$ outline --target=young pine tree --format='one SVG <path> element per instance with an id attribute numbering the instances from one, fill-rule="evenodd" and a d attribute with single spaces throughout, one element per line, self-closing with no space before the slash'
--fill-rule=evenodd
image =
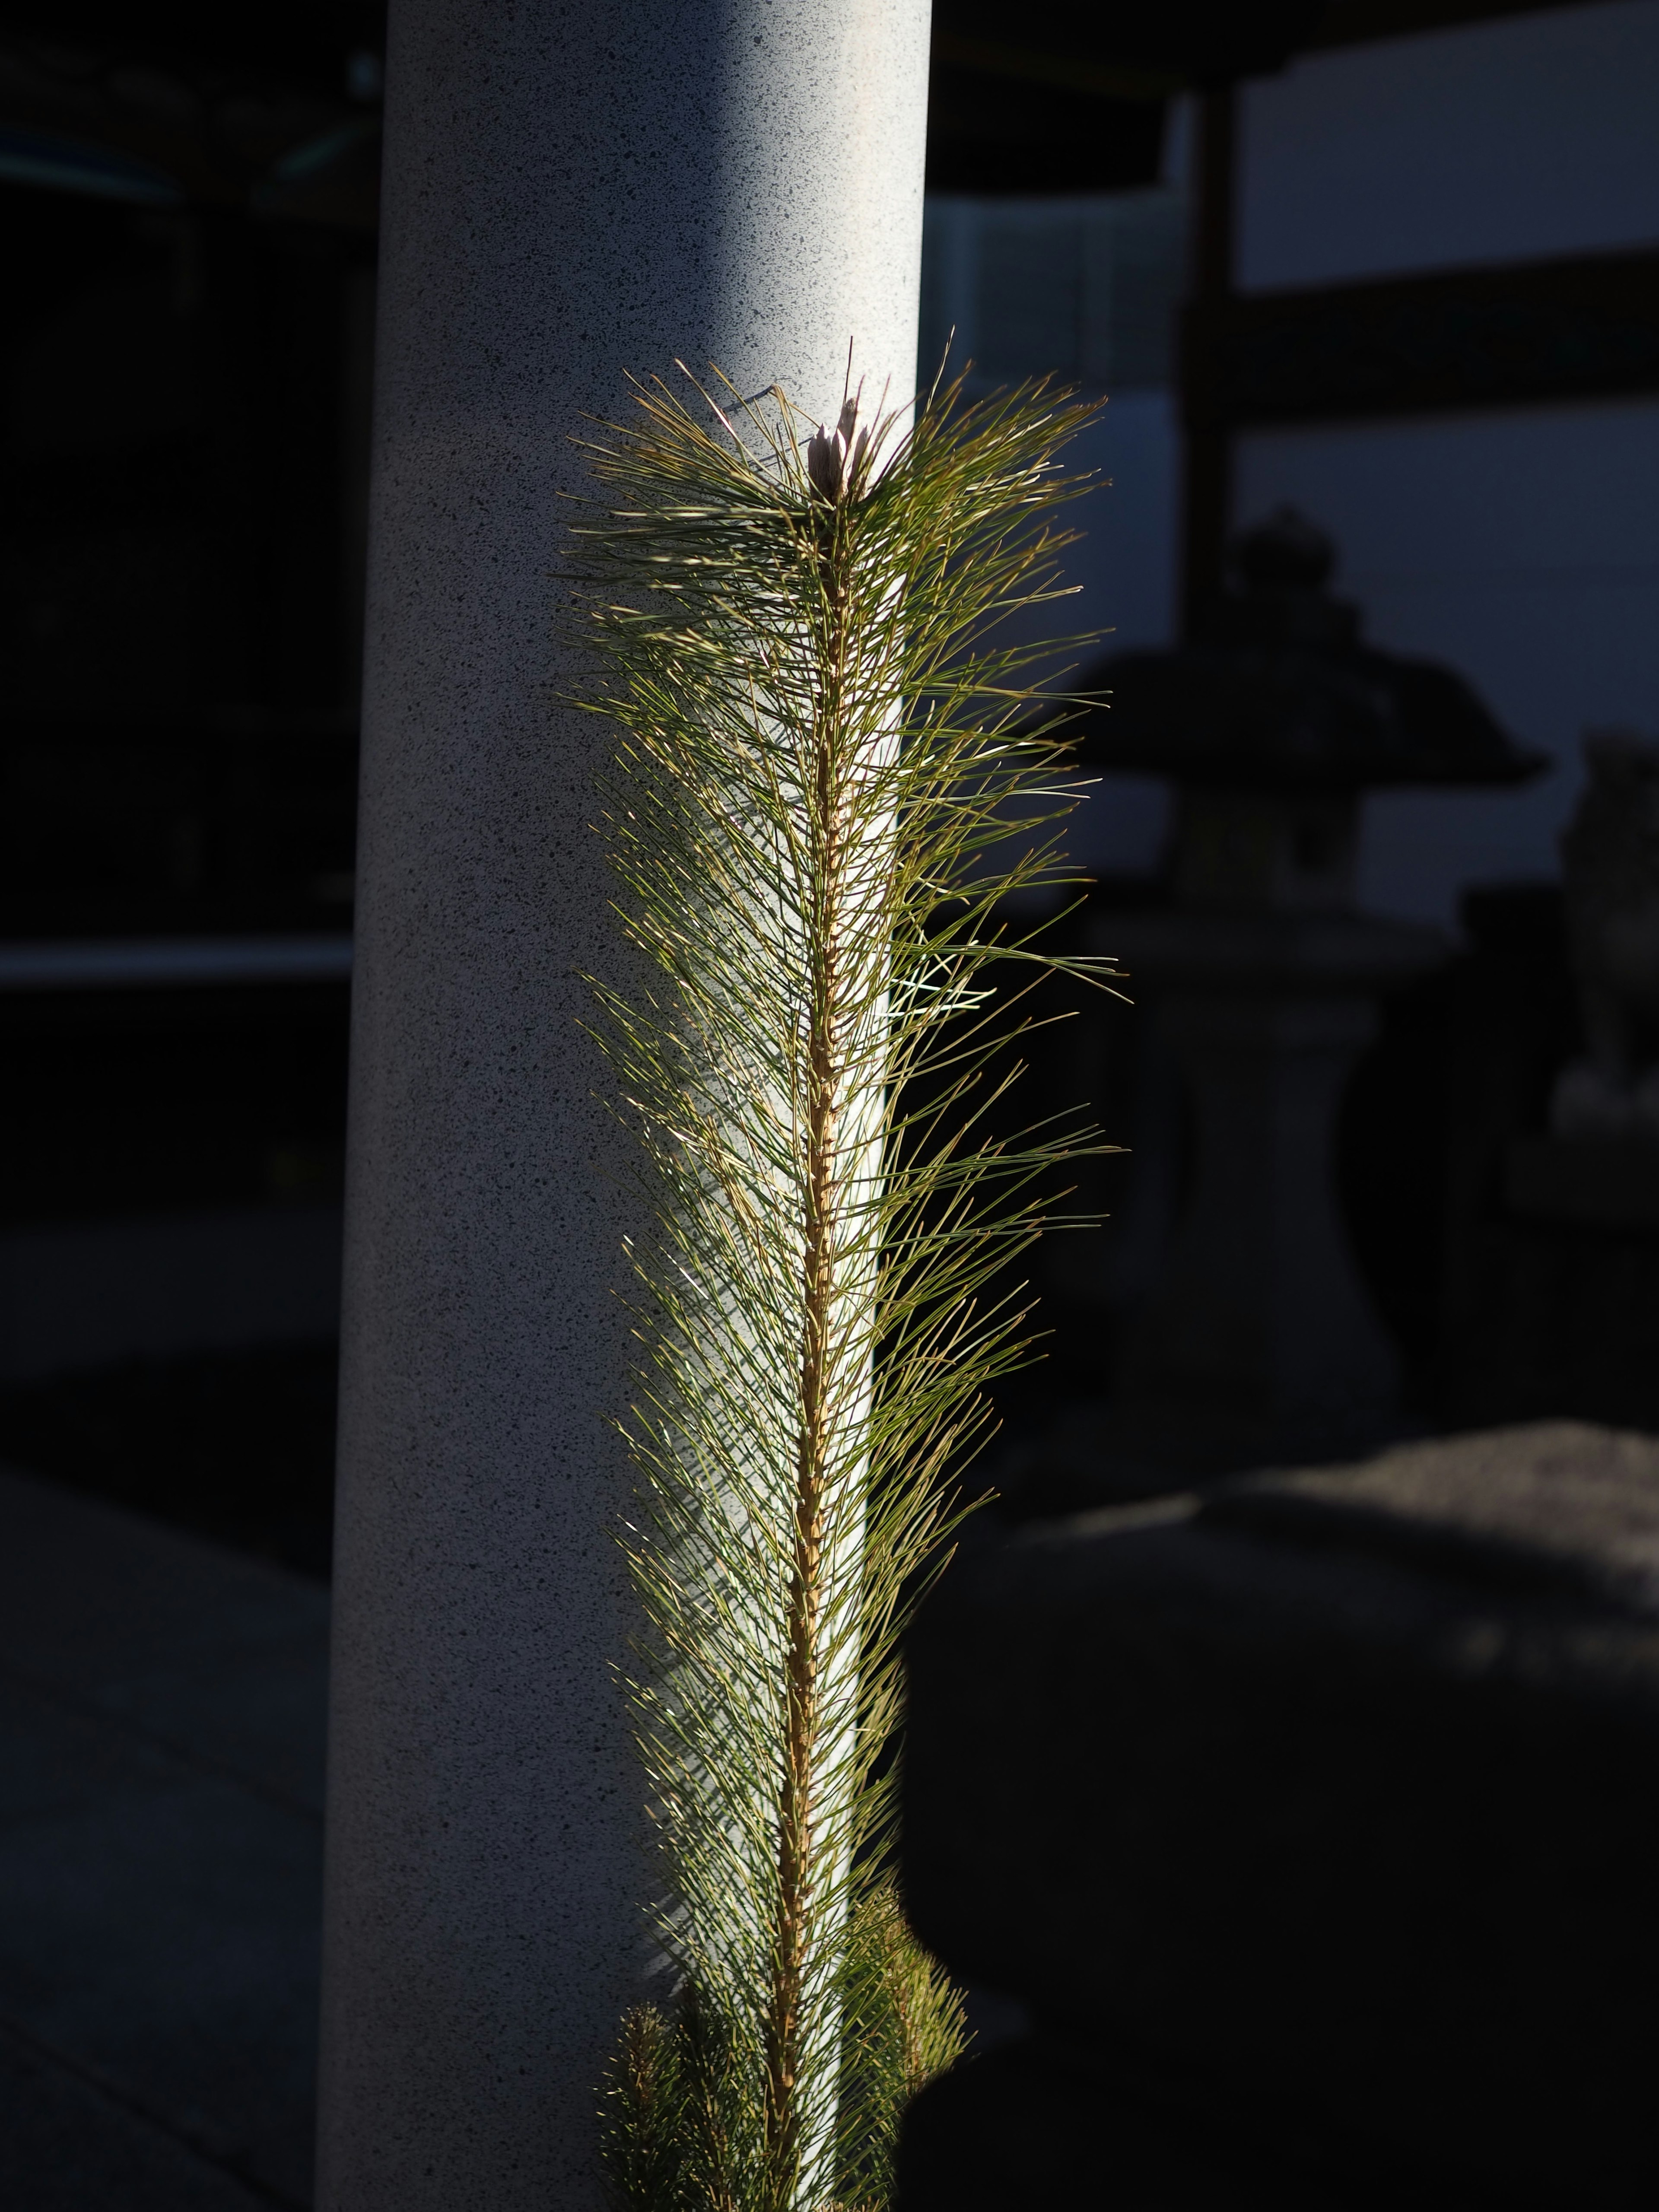
<path id="1" fill-rule="evenodd" d="M 654 1922 L 676 1994 L 629 2017 L 605 2094 L 605 2157 L 617 2202 L 635 2212 L 882 2212 L 902 2106 L 963 2045 L 960 2000 L 908 1930 L 888 1872 L 902 1627 L 960 1518 L 963 1471 L 989 1425 L 984 1386 L 1028 1354 L 1018 1302 L 985 1304 L 986 1286 L 1042 1227 L 1048 1173 L 1091 1133 L 1054 1122 L 1010 1146 L 988 1131 L 1011 991 L 1060 964 L 1000 921 L 1009 892 L 1065 878 L 1053 826 L 1070 805 L 1064 733 L 1034 709 L 1033 670 L 1054 650 L 999 642 L 1008 616 L 1059 597 L 1054 507 L 1077 489 L 1055 459 L 1087 412 L 1039 386 L 965 405 L 959 385 L 869 422 L 851 394 L 836 430 L 809 435 L 781 393 L 720 405 L 695 386 L 686 404 L 656 383 L 638 391 L 639 418 L 591 447 L 602 493 L 580 525 L 579 594 L 597 672 L 586 699 L 619 733 L 602 819 L 638 985 L 597 991 L 619 1110 L 636 1133 L 653 1233 L 631 1251 L 640 1378 L 623 1424 L 639 1482 L 624 1540 L 645 1622 L 630 1695 L 663 1870 Z"/>

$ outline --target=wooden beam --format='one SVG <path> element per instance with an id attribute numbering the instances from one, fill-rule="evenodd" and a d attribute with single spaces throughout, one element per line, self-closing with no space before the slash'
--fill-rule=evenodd
<path id="1" fill-rule="evenodd" d="M 1301 44 L 1307 51 L 1395 39 L 1530 13 L 1559 12 L 1568 7 L 1588 4 L 1588 0 L 1331 0 Z"/>
<path id="2" fill-rule="evenodd" d="M 1659 251 L 1645 250 L 1448 270 L 1424 276 L 1248 295 L 1197 292 L 1185 319 L 1182 401 L 1189 434 L 1200 441 L 1250 425 L 1480 410 L 1659 391 Z"/>
<path id="3" fill-rule="evenodd" d="M 1182 614 L 1188 635 L 1201 625 L 1206 608 L 1222 587 L 1231 504 L 1231 453 L 1228 422 L 1212 407 L 1199 409 L 1185 388 L 1192 374 L 1205 372 L 1207 338 L 1184 346 L 1182 378 L 1185 420 L 1182 572 Z M 1232 308 L 1236 241 L 1237 99 L 1231 86 L 1202 94 L 1199 101 L 1188 330 L 1203 335 L 1220 327 Z"/>

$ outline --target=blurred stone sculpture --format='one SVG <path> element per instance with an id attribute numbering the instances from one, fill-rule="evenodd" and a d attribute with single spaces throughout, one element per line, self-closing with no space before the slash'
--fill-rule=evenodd
<path id="1" fill-rule="evenodd" d="M 1561 839 L 1567 924 L 1583 1024 L 1587 1054 L 1563 1069 L 1552 1094 L 1550 1121 L 1554 1135 L 1571 1139 L 1645 1137 L 1659 1144 L 1659 741 L 1623 728 L 1589 731 L 1583 743 L 1588 778 L 1577 810 Z"/>
<path id="2" fill-rule="evenodd" d="M 1185 1079 L 1195 1141 L 1188 1199 L 1161 1269 L 1121 1340 L 1111 1409 L 1097 1437 L 1099 1497 L 1140 1495 L 1187 1476 L 1367 1449 L 1400 1422 L 1398 1359 L 1358 1271 L 1337 1201 L 1332 1158 L 1339 1105 L 1352 1066 L 1377 1030 L 1379 997 L 1440 963 L 1447 949 L 1438 932 L 1358 912 L 1354 875 L 1363 794 L 1381 787 L 1501 787 L 1525 781 L 1546 763 L 1514 742 L 1455 671 L 1366 644 L 1358 609 L 1330 592 L 1336 549 L 1304 517 L 1283 508 L 1233 543 L 1232 583 L 1193 637 L 1170 650 L 1116 653 L 1090 672 L 1080 688 L 1098 696 L 1082 718 L 1084 757 L 1096 766 L 1164 775 L 1177 789 L 1168 905 L 1101 921 L 1097 950 L 1120 957 Z"/>

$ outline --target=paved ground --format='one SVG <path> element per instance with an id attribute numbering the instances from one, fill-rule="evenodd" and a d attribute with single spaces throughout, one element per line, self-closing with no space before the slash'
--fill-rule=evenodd
<path id="1" fill-rule="evenodd" d="M 327 1595 L 319 1584 L 21 1475 L 0 1473 L 0 2203 L 9 2212 L 228 2212 L 309 2203 Z"/>

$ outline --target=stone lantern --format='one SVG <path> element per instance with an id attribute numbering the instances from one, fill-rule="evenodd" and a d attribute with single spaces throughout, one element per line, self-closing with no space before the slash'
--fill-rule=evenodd
<path id="1" fill-rule="evenodd" d="M 1082 757 L 1098 769 L 1158 773 L 1176 786 L 1169 905 L 1101 921 L 1097 949 L 1121 960 L 1177 1060 L 1190 1094 L 1195 1152 L 1185 1209 L 1162 1269 L 1122 1341 L 1107 1432 L 1090 1454 L 1106 1495 L 1130 1495 L 1230 1468 L 1364 1449 L 1401 1426 L 1398 1361 L 1357 1272 L 1337 1205 L 1332 1160 L 1336 1107 L 1356 1058 L 1376 1032 L 1378 996 L 1439 963 L 1447 948 L 1436 930 L 1362 915 L 1352 906 L 1358 812 L 1364 790 L 1389 785 L 1510 786 L 1546 764 L 1515 745 L 1456 674 L 1361 644 L 1358 610 L 1328 595 L 1334 548 L 1300 516 L 1284 509 L 1233 547 L 1234 588 L 1219 599 L 1199 636 L 1170 651 L 1115 654 L 1090 672 Z"/>

